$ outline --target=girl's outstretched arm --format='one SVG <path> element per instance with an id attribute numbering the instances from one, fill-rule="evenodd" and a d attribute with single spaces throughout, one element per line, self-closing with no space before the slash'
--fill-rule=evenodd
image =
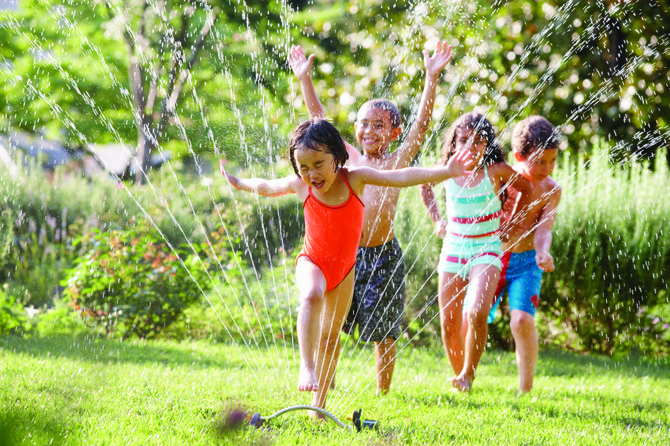
<path id="1" fill-rule="evenodd" d="M 232 187 L 238 190 L 255 193 L 263 196 L 272 197 L 283 195 L 290 193 L 297 193 L 299 185 L 302 181 L 298 176 L 294 175 L 288 177 L 272 180 L 259 178 L 243 179 L 238 178 L 229 173 L 225 168 L 226 160 L 221 158 L 220 163 L 220 168 L 221 172 Z"/>
<path id="2" fill-rule="evenodd" d="M 469 151 L 461 151 L 452 156 L 446 166 L 442 166 L 431 168 L 412 167 L 394 170 L 381 170 L 365 167 L 349 169 L 353 175 L 352 182 L 356 182 L 357 185 L 362 186 L 366 184 L 389 187 L 404 187 L 426 183 L 438 183 L 447 179 L 467 174 L 469 174 L 472 163 L 471 155 Z"/>
<path id="3" fill-rule="evenodd" d="M 420 186 L 421 194 L 421 198 L 423 203 L 426 208 L 433 223 L 437 223 L 441 219 L 441 215 L 438 207 L 434 191 L 432 184 L 423 184 Z"/>

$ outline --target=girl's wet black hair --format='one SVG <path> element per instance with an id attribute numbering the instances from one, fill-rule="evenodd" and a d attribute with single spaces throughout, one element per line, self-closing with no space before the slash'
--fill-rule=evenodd
<path id="1" fill-rule="evenodd" d="M 473 130 L 478 134 L 486 139 L 487 143 L 486 151 L 483 158 L 483 162 L 487 165 L 489 165 L 505 161 L 501 148 L 492 125 L 483 114 L 476 112 L 468 112 L 457 119 L 447 130 L 443 136 L 443 143 L 441 161 L 445 166 L 451 156 L 455 153 L 456 147 L 456 143 L 457 131 L 461 129 Z"/>
<path id="2" fill-rule="evenodd" d="M 301 123 L 292 133 L 289 146 L 290 148 L 290 159 L 296 175 L 300 175 L 295 159 L 295 150 L 303 148 L 319 151 L 323 151 L 325 147 L 326 153 L 333 154 L 335 161 L 335 171 L 338 167 L 342 167 L 348 159 L 348 155 L 345 144 L 339 132 L 331 123 L 324 119 L 316 118 Z"/>

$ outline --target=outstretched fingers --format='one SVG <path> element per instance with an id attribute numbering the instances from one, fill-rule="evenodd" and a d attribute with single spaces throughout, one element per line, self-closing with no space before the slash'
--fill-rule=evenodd
<path id="1" fill-rule="evenodd" d="M 312 62 L 314 58 L 314 54 L 310 55 L 307 59 L 303 50 L 300 46 L 292 46 L 289 55 L 289 64 L 297 77 L 300 78 L 306 74 L 311 70 Z"/>
<path id="2" fill-rule="evenodd" d="M 437 40 L 433 55 L 431 57 L 428 51 L 423 51 L 424 57 L 424 64 L 428 73 L 437 74 L 449 63 L 453 55 L 452 46 L 447 43 L 449 42 Z"/>
<path id="3" fill-rule="evenodd" d="M 472 173 L 473 169 L 472 170 L 473 164 L 472 156 L 469 150 L 461 150 L 452 156 L 452 157 L 449 161 L 449 166 L 452 170 L 455 176 L 468 175 Z"/>
<path id="4" fill-rule="evenodd" d="M 227 165 L 227 161 L 225 158 L 220 160 L 219 164 L 220 170 L 222 174 L 228 182 L 232 186 L 236 189 L 239 190 L 239 183 L 238 185 L 239 180 L 228 172 L 225 168 L 226 163 Z"/>

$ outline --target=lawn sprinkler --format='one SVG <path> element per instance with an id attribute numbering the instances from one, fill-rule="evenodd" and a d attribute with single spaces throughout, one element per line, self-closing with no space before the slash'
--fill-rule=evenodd
<path id="1" fill-rule="evenodd" d="M 261 416 L 258 412 L 248 416 L 249 425 L 254 427 L 259 428 L 267 421 L 289 412 L 299 410 L 313 410 L 323 415 L 332 421 L 340 427 L 344 429 L 352 429 L 352 427 L 344 424 L 339 419 L 329 412 L 324 409 L 318 407 L 307 405 L 296 405 L 281 410 L 269 416 L 265 417 Z M 351 419 L 353 423 L 353 427 L 359 432 L 363 429 L 378 429 L 378 422 L 375 420 L 361 420 L 362 409 L 358 409 L 360 410 L 354 411 Z"/>

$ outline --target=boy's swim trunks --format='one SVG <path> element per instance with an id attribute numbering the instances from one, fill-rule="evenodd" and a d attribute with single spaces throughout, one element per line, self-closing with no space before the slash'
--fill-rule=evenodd
<path id="1" fill-rule="evenodd" d="M 501 274 L 501 282 L 496 293 L 495 301 L 488 318 L 489 323 L 493 322 L 498 305 L 502 299 L 502 295 L 507 288 L 510 310 L 520 310 L 534 316 L 538 305 L 541 288 L 541 283 L 543 272 L 538 266 L 535 259 L 536 250 L 530 250 L 519 253 L 513 253 L 509 254 L 509 260 L 507 265 L 506 272 Z"/>
<path id="2" fill-rule="evenodd" d="M 405 277 L 402 251 L 396 238 L 380 246 L 374 247 L 359 247 L 356 264 L 356 280 L 351 308 L 342 330 L 348 334 L 352 334 L 357 324 L 359 328 L 359 336 L 362 341 L 369 342 L 380 342 L 388 338 L 397 339 L 399 335 L 402 316 L 404 310 L 405 292 Z"/>

